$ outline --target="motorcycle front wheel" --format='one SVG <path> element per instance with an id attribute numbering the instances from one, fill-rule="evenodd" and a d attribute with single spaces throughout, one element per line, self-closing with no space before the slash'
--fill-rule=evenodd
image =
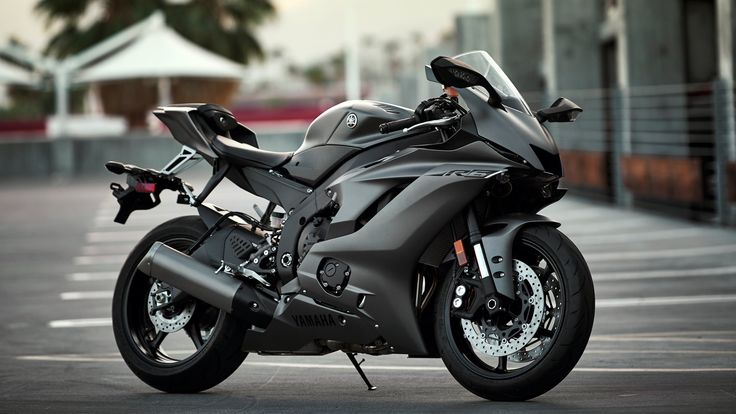
<path id="1" fill-rule="evenodd" d="M 534 398 L 550 390 L 566 377 L 581 357 L 589 339 L 594 319 L 594 289 L 589 269 L 580 252 L 568 238 L 551 226 L 529 226 L 520 231 L 513 247 L 515 288 L 518 297 L 515 303 L 507 304 L 508 311 L 488 312 L 485 306 L 474 320 L 465 319 L 451 312 L 469 299 L 466 290 L 478 276 L 471 270 L 454 266 L 444 278 L 435 303 L 434 331 L 438 349 L 447 369 L 461 385 L 473 393 L 485 399 L 501 401 L 521 401 Z"/>
<path id="2" fill-rule="evenodd" d="M 233 317 L 222 311 L 192 297 L 167 305 L 175 291 L 168 286 L 138 270 L 137 266 L 155 241 L 159 241 L 179 251 L 187 250 L 206 231 L 206 227 L 199 217 L 188 216 L 174 219 L 160 225 L 147 234 L 130 253 L 121 270 L 113 296 L 112 317 L 115 339 L 122 357 L 133 373 L 150 386 L 163 391 L 173 393 L 195 393 L 211 388 L 226 379 L 240 366 L 247 355 L 241 348 L 246 328 Z"/>

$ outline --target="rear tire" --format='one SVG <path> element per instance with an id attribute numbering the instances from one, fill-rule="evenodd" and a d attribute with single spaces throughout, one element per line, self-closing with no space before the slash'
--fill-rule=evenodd
<path id="1" fill-rule="evenodd" d="M 594 318 L 594 293 L 592 281 L 588 267 L 580 252 L 568 238 L 551 226 L 531 226 L 523 229 L 518 233 L 514 248 L 514 259 L 528 262 L 536 250 L 554 271 L 546 276 L 559 279 L 560 300 L 558 304 L 559 314 L 553 334 L 545 333 L 550 337 L 536 359 L 532 359 L 527 365 L 514 370 L 508 369 L 508 357 L 494 367 L 483 363 L 480 359 L 468 351 L 473 347 L 463 335 L 459 318 L 451 316 L 450 310 L 459 271 L 456 266 L 444 279 L 435 302 L 434 333 L 439 352 L 448 370 L 461 385 L 473 393 L 485 399 L 501 401 L 521 401 L 534 398 L 552 389 L 568 375 L 583 354 L 591 332 Z"/>
<path id="2" fill-rule="evenodd" d="M 123 358 L 134 374 L 147 384 L 162 391 L 173 393 L 195 393 L 211 388 L 226 379 L 240 366 L 247 355 L 241 348 L 247 327 L 233 317 L 196 299 L 190 299 L 195 301 L 191 318 L 183 328 L 193 343 L 195 349 L 191 355 L 180 360 L 166 354 L 161 345 L 167 335 L 153 325 L 146 307 L 149 292 L 154 282 L 151 278 L 137 270 L 137 266 L 154 242 L 159 241 L 181 251 L 192 245 L 207 229 L 198 216 L 188 216 L 173 219 L 160 225 L 147 234 L 132 251 L 123 266 L 114 291 L 112 310 L 113 331 L 118 348 Z M 164 335 L 156 347 L 156 335 Z"/>

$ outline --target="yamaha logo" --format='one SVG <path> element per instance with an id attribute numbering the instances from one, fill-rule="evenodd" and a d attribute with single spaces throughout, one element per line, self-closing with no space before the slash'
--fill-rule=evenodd
<path id="1" fill-rule="evenodd" d="M 353 113 L 349 113 L 346 119 L 346 124 L 348 128 L 355 128 L 358 122 L 357 114 Z"/>

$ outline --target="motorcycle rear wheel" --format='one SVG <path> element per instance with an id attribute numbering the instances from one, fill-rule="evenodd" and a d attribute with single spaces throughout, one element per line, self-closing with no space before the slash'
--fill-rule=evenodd
<path id="1" fill-rule="evenodd" d="M 513 248 L 514 259 L 533 269 L 544 288 L 545 318 L 534 336 L 522 350 L 508 356 L 489 355 L 487 349 L 493 347 L 484 343 L 488 348 L 478 348 L 467 336 L 467 319 L 464 326 L 461 318 L 452 316 L 450 312 L 456 288 L 461 283 L 462 271 L 455 266 L 444 279 L 435 302 L 434 332 L 439 352 L 448 370 L 463 387 L 482 398 L 499 401 L 521 401 L 534 398 L 550 390 L 565 378 L 580 359 L 587 344 L 592 328 L 594 316 L 594 289 L 589 269 L 580 252 L 568 238 L 552 226 L 531 226 L 520 230 Z"/>
<path id="2" fill-rule="evenodd" d="M 155 241 L 160 241 L 180 251 L 186 250 L 206 231 L 206 227 L 198 216 L 187 216 L 173 219 L 158 226 L 146 235 L 134 248 L 123 265 L 114 292 L 112 310 L 113 331 L 118 348 L 125 362 L 136 376 L 152 387 L 170 393 L 195 393 L 211 388 L 226 379 L 240 366 L 247 355 L 241 348 L 247 327 L 228 314 L 205 303 L 192 298 L 185 304 L 172 311 L 170 324 L 163 329 L 153 323 L 149 308 L 156 289 L 154 285 L 157 281 L 137 270 L 137 266 Z M 180 318 L 181 312 L 187 312 L 186 318 Z M 180 328 L 174 325 L 185 322 L 184 326 Z M 165 331 L 179 328 L 175 333 Z"/>

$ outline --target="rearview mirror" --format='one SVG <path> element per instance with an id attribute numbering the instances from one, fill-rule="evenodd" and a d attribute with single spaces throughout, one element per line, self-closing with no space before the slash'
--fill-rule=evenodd
<path id="1" fill-rule="evenodd" d="M 471 67 L 463 62 L 452 58 L 439 56 L 429 64 L 437 81 L 445 86 L 460 88 L 465 88 L 473 86 L 480 86 L 487 90 L 489 95 L 488 103 L 494 106 L 501 106 L 501 99 L 496 90 L 490 84 L 486 78 Z"/>
<path id="2" fill-rule="evenodd" d="M 543 109 L 536 111 L 536 118 L 542 123 L 546 121 L 553 122 L 574 122 L 578 116 L 584 110 L 572 101 L 564 97 L 560 97 L 548 108 Z"/>

